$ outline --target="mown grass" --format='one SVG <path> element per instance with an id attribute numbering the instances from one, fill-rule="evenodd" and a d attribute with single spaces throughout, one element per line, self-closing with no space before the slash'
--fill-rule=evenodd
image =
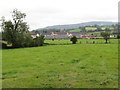
<path id="1" fill-rule="evenodd" d="M 78 42 L 82 41 L 80 40 L 79 39 L 77 44 L 73 45 L 69 40 L 56 40 L 54 41 L 50 40 L 46 40 L 45 43 L 57 44 L 70 43 L 67 45 L 48 45 L 39 47 L 25 48 L 13 49 L 9 49 L 3 50 L 3 61 L 2 59 L 3 67 L 2 78 L 3 88 L 117 88 L 118 86 L 118 49 L 117 40 L 112 40 L 110 41 L 115 43 L 113 44 L 87 44 L 83 43 L 81 44 Z M 81 40 L 83 41 L 81 42 L 86 42 L 86 40 Z M 103 40 L 97 40 L 101 42 Z"/>

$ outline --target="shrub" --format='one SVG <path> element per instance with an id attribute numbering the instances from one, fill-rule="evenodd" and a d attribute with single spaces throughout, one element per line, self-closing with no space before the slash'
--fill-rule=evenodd
<path id="1" fill-rule="evenodd" d="M 7 49 L 7 44 L 3 43 L 0 42 L 0 48 L 5 49 Z"/>
<path id="2" fill-rule="evenodd" d="M 76 36 L 74 36 L 69 40 L 72 41 L 73 44 L 76 44 L 77 40 Z"/>
<path id="3" fill-rule="evenodd" d="M 37 46 L 43 46 L 44 42 L 44 36 L 42 35 L 33 39 L 34 41 L 34 45 Z"/>
<path id="4" fill-rule="evenodd" d="M 101 32 L 101 36 L 107 41 L 104 43 L 109 43 L 107 42 L 110 37 L 110 33 L 108 32 Z"/>

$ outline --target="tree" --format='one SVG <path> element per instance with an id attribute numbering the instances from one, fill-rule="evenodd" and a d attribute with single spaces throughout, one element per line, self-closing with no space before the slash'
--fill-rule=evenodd
<path id="1" fill-rule="evenodd" d="M 117 39 L 120 39 L 120 34 L 118 34 L 117 37 Z"/>
<path id="2" fill-rule="evenodd" d="M 0 42 L 0 49 L 7 49 L 7 44 L 3 42 Z"/>
<path id="3" fill-rule="evenodd" d="M 101 27 L 97 27 L 97 31 L 101 31 L 102 30 Z"/>
<path id="4" fill-rule="evenodd" d="M 101 32 L 101 36 L 105 38 L 104 39 L 107 41 L 104 43 L 108 43 L 107 42 L 110 37 L 110 33 L 108 32 Z"/>
<path id="5" fill-rule="evenodd" d="M 34 45 L 37 46 L 43 46 L 44 42 L 44 36 L 42 35 L 41 34 L 38 38 L 38 35 L 35 39 L 34 37 Z"/>
<path id="6" fill-rule="evenodd" d="M 12 44 L 13 47 L 23 47 L 24 46 L 24 42 L 25 36 L 23 35 L 27 34 L 29 28 L 26 22 L 23 22 L 23 21 L 26 16 L 26 14 L 24 13 L 22 13 L 16 9 L 14 9 L 12 13 L 12 17 L 13 19 L 8 21 L 7 22 L 3 16 L 2 21 L 2 23 L 1 28 L 2 26 L 2 30 L 3 36 L 2 34 L 4 41 L 5 39 L 8 43 Z"/>
<path id="7" fill-rule="evenodd" d="M 24 37 L 23 41 L 24 39 L 23 43 L 24 41 L 23 46 L 24 47 L 28 47 L 32 46 L 33 40 L 33 39 L 29 33 L 23 35 Z"/>
<path id="8" fill-rule="evenodd" d="M 73 44 L 76 44 L 77 40 L 76 36 L 74 36 L 69 40 L 72 41 Z"/>
<path id="9" fill-rule="evenodd" d="M 98 27 L 100 26 L 96 24 L 94 25 L 92 26 L 94 27 Z"/>
<path id="10" fill-rule="evenodd" d="M 86 28 L 85 27 L 81 27 L 79 28 L 83 31 L 81 32 L 86 32 Z"/>
<path id="11" fill-rule="evenodd" d="M 110 28 L 106 27 L 105 30 L 106 32 L 110 31 Z"/>

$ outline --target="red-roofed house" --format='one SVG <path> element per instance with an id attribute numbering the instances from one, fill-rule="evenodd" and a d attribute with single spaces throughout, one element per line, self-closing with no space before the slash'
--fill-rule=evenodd
<path id="1" fill-rule="evenodd" d="M 81 36 L 81 38 L 87 38 L 87 34 L 86 33 L 82 33 Z"/>
<path id="2" fill-rule="evenodd" d="M 96 36 L 93 35 L 92 36 L 88 36 L 88 39 L 92 39 Z"/>
<path id="3" fill-rule="evenodd" d="M 87 38 L 87 36 L 81 36 L 81 38 Z"/>

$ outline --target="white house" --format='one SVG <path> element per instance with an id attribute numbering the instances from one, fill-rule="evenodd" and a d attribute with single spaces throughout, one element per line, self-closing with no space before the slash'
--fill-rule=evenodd
<path id="1" fill-rule="evenodd" d="M 34 38 L 39 37 L 39 34 L 32 33 L 31 35 L 33 39 Z"/>

